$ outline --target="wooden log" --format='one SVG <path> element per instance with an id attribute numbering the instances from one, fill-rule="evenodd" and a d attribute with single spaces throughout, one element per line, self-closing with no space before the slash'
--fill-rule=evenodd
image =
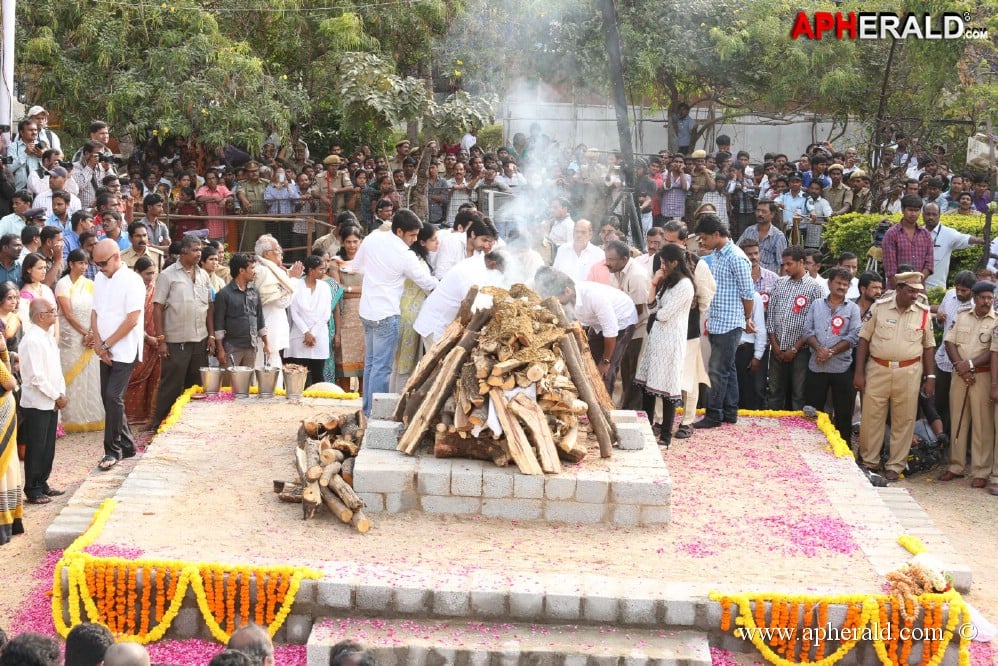
<path id="1" fill-rule="evenodd" d="M 344 504 L 336 494 L 327 487 L 320 486 L 320 495 L 323 502 L 329 511 L 338 519 L 344 523 L 349 523 L 353 516 L 353 511 Z"/>
<path id="2" fill-rule="evenodd" d="M 368 532 L 372 526 L 371 522 L 361 510 L 355 510 L 349 524 L 359 532 L 363 534 Z"/>
<path id="3" fill-rule="evenodd" d="M 351 486 L 343 479 L 341 475 L 334 475 L 331 479 L 328 487 L 341 499 L 346 506 L 355 511 L 365 506 L 364 501 L 359 498 L 353 490 Z"/>
<path id="4" fill-rule="evenodd" d="M 578 426 L 572 426 L 565 434 L 562 438 L 557 441 L 557 448 L 559 457 L 565 460 L 573 463 L 577 463 L 584 459 L 588 452 L 587 448 L 578 442 Z"/>
<path id="5" fill-rule="evenodd" d="M 510 375 L 506 375 L 504 380 L 501 385 L 501 388 L 505 391 L 511 390 L 516 387 L 516 379 Z"/>
<path id="6" fill-rule="evenodd" d="M 527 437 L 519 423 L 510 411 L 508 403 L 502 389 L 493 389 L 489 396 L 505 434 L 510 456 L 522 473 L 530 475 L 540 475 L 544 473 L 531 448 Z"/>
<path id="7" fill-rule="evenodd" d="M 479 381 L 479 389 L 478 393 L 483 396 L 488 394 L 492 387 L 489 384 L 487 380 Z"/>
<path id="8" fill-rule="evenodd" d="M 509 464 L 509 454 L 508 450 L 501 440 L 495 440 L 490 437 L 470 437 L 462 438 L 461 434 L 467 433 L 436 433 L 434 440 L 434 456 L 438 458 L 465 458 L 491 461 L 498 466 L 503 467 Z"/>
<path id="9" fill-rule="evenodd" d="M 608 412 L 615 409 L 612 399 L 607 392 L 591 354 L 588 343 L 582 330 L 578 323 L 569 321 L 559 301 L 554 296 L 543 300 L 541 304 L 552 312 L 555 316 L 559 325 L 570 330 L 574 341 L 574 348 L 578 352 L 577 357 L 580 362 L 579 372 L 573 372 L 563 349 L 562 355 L 571 374 L 571 378 L 577 385 L 586 377 L 586 383 L 591 385 L 591 391 L 598 399 L 600 407 Z"/>
<path id="10" fill-rule="evenodd" d="M 472 427 L 484 426 L 487 420 L 488 413 L 486 409 L 483 405 L 482 407 L 475 407 L 467 417 L 468 422 Z"/>
<path id="11" fill-rule="evenodd" d="M 341 451 L 343 453 L 348 457 L 357 455 L 361 447 L 357 443 L 339 439 L 337 439 L 331 443 L 331 447 L 335 450 Z"/>
<path id="12" fill-rule="evenodd" d="M 477 370 L 475 364 L 469 361 L 462 366 L 460 379 L 458 383 L 457 400 L 460 407 L 467 413 L 470 409 L 470 396 L 476 393 L 478 385 Z"/>
<path id="13" fill-rule="evenodd" d="M 342 438 L 349 436 L 355 441 L 356 435 L 361 426 L 360 421 L 362 415 L 356 412 L 349 414 L 343 415 L 340 420 L 338 431 L 329 430 L 329 432 Z M 335 439 L 332 435 L 330 439 Z"/>
<path id="14" fill-rule="evenodd" d="M 505 381 L 505 377 L 498 375 L 493 375 L 486 379 L 486 383 L 491 387 L 500 387 L 504 385 Z"/>
<path id="15" fill-rule="evenodd" d="M 313 517 L 321 501 L 321 496 L 318 490 L 319 487 L 317 482 L 313 481 L 305 485 L 302 494 L 302 501 L 303 519 L 307 520 Z M 294 457 L 295 463 L 299 477 L 305 480 L 307 477 L 306 472 L 308 468 L 308 458 L 305 448 L 294 447 Z"/>
<path id="16" fill-rule="evenodd" d="M 526 388 L 530 386 L 534 383 L 527 376 L 525 372 L 515 372 L 514 375 L 516 386 L 522 388 Z"/>
<path id="17" fill-rule="evenodd" d="M 408 426 L 415 414 L 421 406 L 440 375 L 441 366 L 437 366 L 427 381 L 416 391 L 408 397 L 401 419 L 402 423 Z"/>
<path id="18" fill-rule="evenodd" d="M 491 374 L 493 376 L 502 376 L 519 368 L 526 364 L 526 362 L 518 359 L 509 359 L 511 360 L 502 361 L 495 364 L 492 369 Z"/>
<path id="19" fill-rule="evenodd" d="M 542 364 L 532 364 L 527 369 L 525 375 L 530 382 L 538 382 L 548 373 Z"/>
<path id="20" fill-rule="evenodd" d="M 548 426 L 546 418 L 539 408 L 536 402 L 532 401 L 522 393 L 515 396 L 508 404 L 513 414 L 523 422 L 537 450 L 541 468 L 546 473 L 561 473 L 561 467 L 554 438 Z"/>
<path id="21" fill-rule="evenodd" d="M 479 350 L 472 355 L 472 361 L 475 371 L 475 377 L 478 379 L 487 379 L 491 374 L 496 362 L 492 356 L 480 352 Z"/>
<path id="22" fill-rule="evenodd" d="M 273 489 L 275 494 L 279 494 L 289 488 L 302 485 L 299 478 L 295 480 L 273 480 Z"/>
<path id="23" fill-rule="evenodd" d="M 341 465 L 340 475 L 346 483 L 352 487 L 353 485 L 353 474 L 356 458 L 354 457 L 350 457 L 343 461 Z"/>
<path id="24" fill-rule="evenodd" d="M 321 465 L 319 447 L 319 440 L 308 438 L 303 448 L 304 449 L 306 464 L 306 469 L 317 465 Z"/>
<path id="25" fill-rule="evenodd" d="M 320 451 L 320 460 L 322 465 L 328 465 L 335 462 L 342 462 L 347 456 L 341 451 L 330 447 Z M 327 442 L 327 447 L 332 443 Z"/>
<path id="26" fill-rule="evenodd" d="M 328 486 L 333 475 L 338 474 L 341 469 L 341 463 L 337 462 L 334 462 L 327 465 L 323 468 L 321 476 L 318 480 L 320 487 L 324 487 Z"/>
<path id="27" fill-rule="evenodd" d="M 397 450 L 411 455 L 417 447 L 422 437 L 435 419 L 443 402 L 450 393 L 458 378 L 458 371 L 477 339 L 478 332 L 492 316 L 491 308 L 475 313 L 463 337 L 448 354 L 440 366 L 438 376 L 400 438 Z"/>
<path id="28" fill-rule="evenodd" d="M 611 424 L 600 404 L 586 375 L 575 338 L 571 333 L 567 333 L 559 340 L 558 344 L 580 396 L 587 405 L 587 412 L 590 424 L 599 444 L 601 457 L 611 457 L 614 435 Z"/>
<path id="29" fill-rule="evenodd" d="M 293 489 L 279 493 L 278 497 L 282 502 L 293 503 L 302 503 L 303 499 L 302 486 L 297 486 Z"/>
<path id="30" fill-rule="evenodd" d="M 467 325 L 472 320 L 472 308 L 479 291 L 477 286 L 472 286 L 461 303 L 456 319 L 463 326 Z"/>
<path id="31" fill-rule="evenodd" d="M 391 420 L 402 421 L 410 402 L 425 384 L 432 382 L 432 377 L 439 366 L 440 362 L 459 340 L 464 332 L 464 327 L 456 320 L 448 325 L 441 336 L 418 362 L 404 388 L 392 416 Z"/>
<path id="32" fill-rule="evenodd" d="M 454 422 L 454 417 L 457 407 L 456 393 L 447 398 L 444 403 L 439 414 L 440 418 L 440 422 L 437 426 L 442 425 L 446 428 L 448 426 L 452 426 Z M 460 391 L 460 387 L 458 387 L 458 392 Z"/>

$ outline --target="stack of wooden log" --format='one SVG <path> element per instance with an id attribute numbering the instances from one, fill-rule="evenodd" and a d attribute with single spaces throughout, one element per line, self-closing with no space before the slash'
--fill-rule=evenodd
<path id="1" fill-rule="evenodd" d="M 294 449 L 294 464 L 298 477 L 293 482 L 274 480 L 274 491 L 282 501 L 302 503 L 304 520 L 312 518 L 321 504 L 342 522 L 348 524 L 364 534 L 372 527 L 370 521 L 363 513 L 364 502 L 353 490 L 353 469 L 366 426 L 366 420 L 361 410 L 357 412 L 339 416 L 321 414 L 302 421 L 297 434 L 297 443 Z"/>
<path id="2" fill-rule="evenodd" d="M 523 474 L 559 473 L 562 460 L 577 462 L 587 456 L 586 436 L 580 434 L 579 417 L 585 415 L 603 457 L 610 457 L 616 434 L 609 412 L 614 407 L 592 358 L 585 335 L 578 323 L 569 321 L 557 299 L 542 300 L 524 285 L 515 285 L 509 291 L 491 286 L 480 291 L 492 298 L 492 306 L 471 312 L 479 291 L 472 288 L 455 319 L 417 365 L 402 394 L 393 417 L 406 425 L 397 450 L 413 455 L 423 441 L 430 441 L 435 457 L 462 457 L 489 460 L 502 467 L 512 461 Z M 515 388 L 535 391 L 536 400 L 523 393 L 506 395 Z M 489 407 L 493 410 L 500 428 L 489 428 Z"/>

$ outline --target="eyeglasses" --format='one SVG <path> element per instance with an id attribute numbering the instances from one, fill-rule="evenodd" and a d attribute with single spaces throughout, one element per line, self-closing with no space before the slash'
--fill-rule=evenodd
<path id="1" fill-rule="evenodd" d="M 110 256 L 107 260 L 100 261 L 96 261 L 94 262 L 97 267 L 102 268 L 106 267 L 115 257 L 115 255 Z"/>

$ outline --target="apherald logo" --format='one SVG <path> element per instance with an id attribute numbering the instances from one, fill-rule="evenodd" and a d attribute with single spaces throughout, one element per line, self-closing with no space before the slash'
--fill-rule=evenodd
<path id="1" fill-rule="evenodd" d="M 791 32 L 792 39 L 804 38 L 812 40 L 820 40 L 825 36 L 832 36 L 836 39 L 868 40 L 892 37 L 896 39 L 927 39 L 932 40 L 955 39 L 988 39 L 988 31 L 971 28 L 967 26 L 972 17 L 969 13 L 947 12 L 936 18 L 928 14 L 917 15 L 912 13 L 901 15 L 891 13 L 853 12 L 846 14 L 839 12 L 815 11 L 812 18 L 801 10 L 796 16 Z"/>

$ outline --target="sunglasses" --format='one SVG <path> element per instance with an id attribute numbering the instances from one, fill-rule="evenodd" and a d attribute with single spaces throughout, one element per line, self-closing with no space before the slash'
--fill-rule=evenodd
<path id="1" fill-rule="evenodd" d="M 106 267 L 114 257 L 110 257 L 106 260 L 102 261 L 96 261 L 94 262 L 97 267 L 102 268 Z"/>

